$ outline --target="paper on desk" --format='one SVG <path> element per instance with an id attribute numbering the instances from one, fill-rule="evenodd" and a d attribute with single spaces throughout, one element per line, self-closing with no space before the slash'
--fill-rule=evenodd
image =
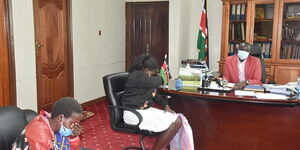
<path id="1" fill-rule="evenodd" d="M 229 83 L 225 86 L 232 88 L 236 85 L 233 83 Z"/>
<path id="2" fill-rule="evenodd" d="M 265 84 L 261 85 L 267 89 L 285 89 L 283 90 L 288 89 L 289 89 L 296 92 L 295 88 L 296 86 L 297 85 L 293 82 L 289 82 L 289 83 L 285 85 L 281 85 L 267 84 Z"/>
<path id="3" fill-rule="evenodd" d="M 288 98 L 284 95 L 277 94 L 271 93 L 255 93 L 255 97 L 259 99 L 282 99 L 286 100 Z"/>
<path id="4" fill-rule="evenodd" d="M 247 91 L 239 90 L 235 90 L 235 95 L 244 96 L 255 96 L 255 92 L 253 91 Z"/>
<path id="5" fill-rule="evenodd" d="M 168 88 L 168 85 L 160 85 L 157 87 L 162 88 Z"/>

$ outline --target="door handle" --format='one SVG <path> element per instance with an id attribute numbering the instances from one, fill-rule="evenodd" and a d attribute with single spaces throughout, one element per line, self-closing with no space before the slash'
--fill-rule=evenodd
<path id="1" fill-rule="evenodd" d="M 149 55 L 150 47 L 149 49 L 150 45 L 148 43 L 146 46 L 146 51 L 147 55 Z"/>
<path id="2" fill-rule="evenodd" d="M 40 44 L 39 45 L 38 41 L 35 41 L 35 46 L 36 48 L 40 48 L 44 46 Z"/>

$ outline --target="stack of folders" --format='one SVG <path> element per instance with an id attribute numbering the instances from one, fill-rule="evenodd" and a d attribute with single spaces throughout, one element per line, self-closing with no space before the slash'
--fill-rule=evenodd
<path id="1" fill-rule="evenodd" d="M 264 86 L 267 92 L 279 94 L 286 95 L 292 95 L 293 91 L 292 89 L 291 91 L 291 88 L 287 86 L 277 85 L 264 84 L 263 86 Z"/>
<path id="2" fill-rule="evenodd" d="M 230 15 L 230 20 L 245 20 L 246 12 L 247 8 L 246 4 L 232 4 L 230 10 L 231 8 Z"/>
<path id="3" fill-rule="evenodd" d="M 265 88 L 260 85 L 247 85 L 244 89 L 244 90 L 249 91 L 262 92 L 264 92 L 265 89 L 263 89 Z"/>

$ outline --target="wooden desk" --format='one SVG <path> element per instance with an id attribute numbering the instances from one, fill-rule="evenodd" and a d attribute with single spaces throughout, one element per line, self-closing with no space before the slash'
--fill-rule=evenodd
<path id="1" fill-rule="evenodd" d="M 170 103 L 171 108 L 179 113 L 183 113 L 188 119 L 193 131 L 195 147 L 195 150 L 300 150 L 300 113 L 299 100 L 259 100 L 252 97 L 239 97 L 234 95 L 234 92 L 224 93 L 220 92 L 198 91 L 198 89 L 175 91 L 164 89 L 160 89 L 160 94 L 166 94 L 171 96 Z"/>

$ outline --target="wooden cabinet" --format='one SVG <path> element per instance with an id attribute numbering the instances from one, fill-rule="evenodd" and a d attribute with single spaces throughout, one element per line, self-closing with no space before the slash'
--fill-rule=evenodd
<path id="1" fill-rule="evenodd" d="M 233 55 L 240 42 L 247 42 L 253 45 L 257 45 L 262 47 L 263 55 L 265 59 L 267 80 L 282 84 L 284 84 L 290 81 L 295 81 L 298 75 L 300 66 L 300 0 L 223 0 L 223 15 L 222 34 L 221 51 L 220 68 L 219 68 L 221 75 L 223 72 L 223 67 L 227 56 Z M 282 79 L 282 75 L 288 75 L 287 78 Z"/>
<path id="2" fill-rule="evenodd" d="M 274 81 L 274 66 L 272 66 L 266 65 L 265 72 L 266 70 L 266 80 L 267 82 L 272 81 Z"/>
<path id="3" fill-rule="evenodd" d="M 290 81 L 295 81 L 300 74 L 300 67 L 296 67 L 282 66 L 276 66 L 275 69 L 275 79 L 276 83 L 280 84 L 284 84 Z"/>

